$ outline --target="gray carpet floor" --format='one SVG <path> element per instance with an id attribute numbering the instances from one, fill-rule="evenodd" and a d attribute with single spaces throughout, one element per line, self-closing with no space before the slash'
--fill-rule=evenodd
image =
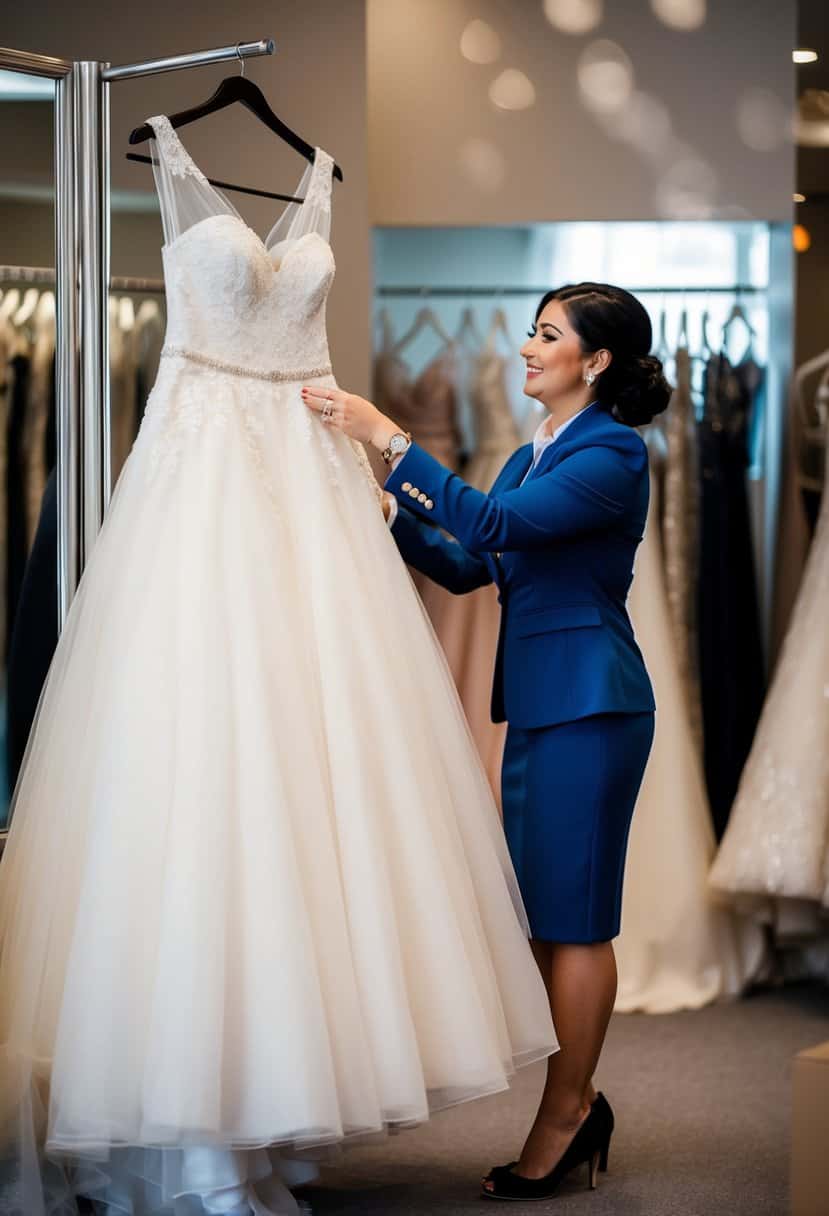
<path id="1" fill-rule="evenodd" d="M 755 994 L 739 1002 L 717 1005 L 697 1012 L 658 1016 L 616 1015 L 612 1020 L 598 1081 L 615 1109 L 617 1128 L 611 1147 L 610 1167 L 595 1193 L 586 1189 L 586 1170 L 550 1203 L 500 1205 L 478 1197 L 477 1180 L 491 1165 L 515 1158 L 535 1108 L 542 1082 L 543 1066 L 522 1069 L 509 1092 L 440 1113 L 428 1124 L 372 1143 L 347 1149 L 304 1194 L 315 1216 L 455 1216 L 468 1213 L 536 1216 L 549 1208 L 563 1216 L 787 1216 L 792 1059 L 796 1052 L 829 1038 L 829 987 L 806 985 Z"/>

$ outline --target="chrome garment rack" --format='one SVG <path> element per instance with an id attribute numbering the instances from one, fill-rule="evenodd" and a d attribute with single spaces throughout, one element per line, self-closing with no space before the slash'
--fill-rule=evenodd
<path id="1" fill-rule="evenodd" d="M 539 298 L 550 290 L 550 286 L 509 286 L 471 285 L 467 286 L 389 285 L 376 287 L 375 295 L 384 298 L 408 298 L 424 297 L 447 298 L 484 297 L 518 297 L 531 296 Z M 752 285 L 681 286 L 661 286 L 631 287 L 625 289 L 636 295 L 707 295 L 726 294 L 740 296 L 765 293 L 768 288 Z"/>
<path id="2" fill-rule="evenodd" d="M 53 268 L 4 265 L 0 265 L 0 287 L 8 285 L 28 285 L 48 287 L 55 287 L 57 275 Z M 164 281 L 160 279 L 120 276 L 113 276 L 110 280 L 110 290 L 114 292 L 141 294 L 162 294 L 166 291 Z"/>
<path id="3" fill-rule="evenodd" d="M 0 47 L 0 68 L 55 80 L 55 271 L 34 267 L 0 267 L 0 279 L 55 287 L 57 321 L 56 382 L 58 467 L 58 619 L 62 629 L 69 606 L 101 525 L 110 494 L 108 291 L 156 294 L 164 290 L 160 280 L 110 279 L 110 151 L 109 84 L 145 76 L 274 54 L 274 39 L 263 39 L 118 66 L 98 61 L 71 61 Z"/>
<path id="4" fill-rule="evenodd" d="M 119 66 L 99 61 L 72 61 L 0 47 L 0 68 L 55 81 L 55 268 L 0 266 L 0 277 L 10 281 L 56 288 L 56 371 L 58 546 L 58 624 L 62 630 L 76 589 L 103 520 L 111 487 L 109 397 L 108 291 L 156 294 L 164 290 L 159 279 L 110 279 L 110 142 L 109 85 L 123 80 L 273 54 L 276 47 L 271 37 Z M 0 830 L 0 852 L 7 835 L 8 827 Z"/>

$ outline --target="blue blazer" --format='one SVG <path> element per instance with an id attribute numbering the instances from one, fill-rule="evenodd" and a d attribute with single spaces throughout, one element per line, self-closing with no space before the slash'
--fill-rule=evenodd
<path id="1" fill-rule="evenodd" d="M 603 713 L 633 713 L 654 711 L 653 691 L 626 610 L 635 552 L 644 532 L 649 494 L 647 449 L 640 435 L 594 403 L 544 452 L 526 484 L 520 485 L 532 462 L 532 444 L 521 446 L 506 463 L 489 494 L 472 488 L 414 443 L 385 483 L 401 504 L 393 532 L 404 560 L 452 592 L 465 593 L 493 581 L 498 587 L 502 613 L 492 698 L 492 718 L 527 730 Z"/>

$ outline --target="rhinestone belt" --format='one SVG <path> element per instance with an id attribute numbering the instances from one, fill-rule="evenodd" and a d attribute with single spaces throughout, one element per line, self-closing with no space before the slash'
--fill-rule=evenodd
<path id="1" fill-rule="evenodd" d="M 201 366 L 241 377 L 273 382 L 301 382 L 333 374 L 331 364 L 311 369 L 267 371 L 249 368 L 226 362 L 176 345 L 164 345 L 160 356 L 182 358 Z"/>

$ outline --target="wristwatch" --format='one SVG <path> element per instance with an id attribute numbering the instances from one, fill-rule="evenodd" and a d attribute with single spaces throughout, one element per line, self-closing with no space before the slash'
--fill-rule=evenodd
<path id="1" fill-rule="evenodd" d="M 382 457 L 385 463 L 391 465 L 395 459 L 405 454 L 412 442 L 411 433 L 397 432 L 389 439 L 388 445 L 382 452 Z"/>

